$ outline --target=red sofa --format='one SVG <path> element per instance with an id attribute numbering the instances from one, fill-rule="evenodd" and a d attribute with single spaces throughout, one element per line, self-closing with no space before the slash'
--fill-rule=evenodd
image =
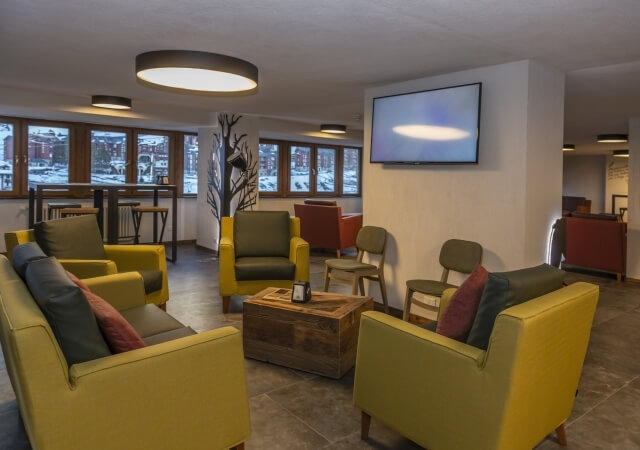
<path id="1" fill-rule="evenodd" d="M 325 204 L 294 204 L 295 216 L 300 218 L 301 230 L 301 237 L 309 243 L 310 247 L 315 248 L 321 248 L 335 250 L 339 259 L 341 250 L 354 246 L 356 241 L 356 237 L 358 232 L 362 226 L 362 214 L 347 214 L 343 215 L 340 206 L 332 205 L 328 202 Z"/>
<path id="2" fill-rule="evenodd" d="M 616 273 L 618 280 L 622 279 L 626 272 L 627 223 L 610 220 L 603 220 L 596 218 L 566 217 L 566 235 L 565 258 L 563 264 Z"/>

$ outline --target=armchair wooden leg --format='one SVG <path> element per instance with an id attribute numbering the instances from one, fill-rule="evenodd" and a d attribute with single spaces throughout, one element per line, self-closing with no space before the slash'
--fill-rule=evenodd
<path id="1" fill-rule="evenodd" d="M 230 450 L 244 450 L 245 447 L 244 442 L 232 447 L 232 449 Z"/>
<path id="2" fill-rule="evenodd" d="M 338 259 L 342 258 L 341 257 L 341 250 L 339 249 L 337 249 L 336 254 Z"/>
<path id="3" fill-rule="evenodd" d="M 384 311 L 387 315 L 389 312 L 388 303 L 386 291 L 386 284 L 384 279 L 384 275 L 382 271 L 380 271 L 378 277 L 380 285 L 382 298 L 383 300 L 384 307 Z"/>
<path id="4" fill-rule="evenodd" d="M 330 271 L 329 267 L 325 265 L 325 274 L 323 286 L 323 290 L 324 292 L 328 292 L 329 283 L 330 275 Z"/>
<path id="5" fill-rule="evenodd" d="M 166 303 L 166 302 L 159 305 L 158 306 L 160 309 L 166 312 Z"/>
<path id="6" fill-rule="evenodd" d="M 403 313 L 403 320 L 408 322 L 409 320 L 410 311 L 411 305 L 411 298 L 413 294 L 413 291 L 409 288 L 407 287 L 405 298 Z"/>
<path id="7" fill-rule="evenodd" d="M 567 446 L 567 440 L 565 427 L 563 423 L 555 429 L 556 434 L 557 438 L 559 444 L 563 446 Z"/>
<path id="8" fill-rule="evenodd" d="M 371 416 L 366 413 L 362 410 L 361 417 L 361 440 L 364 440 L 368 439 L 371 420 Z"/>
<path id="9" fill-rule="evenodd" d="M 223 296 L 223 313 L 228 313 L 230 302 L 230 296 Z"/>

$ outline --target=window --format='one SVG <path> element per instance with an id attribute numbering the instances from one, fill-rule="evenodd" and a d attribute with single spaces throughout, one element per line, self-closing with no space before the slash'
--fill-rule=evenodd
<path id="1" fill-rule="evenodd" d="M 289 177 L 290 175 L 289 191 L 300 193 L 310 192 L 311 173 L 310 171 L 311 151 L 311 147 L 306 146 L 290 145 L 290 156 Z"/>
<path id="2" fill-rule="evenodd" d="M 15 177 L 14 172 L 14 141 L 15 137 L 14 132 L 14 127 L 13 123 L 4 122 L 0 121 L 0 143 L 1 147 L 0 156 L 0 191 L 6 192 L 14 190 L 14 181 Z M 17 154 L 15 160 L 17 163 Z"/>
<path id="3" fill-rule="evenodd" d="M 117 184 L 126 182 L 127 162 L 127 133 L 123 132 L 92 130 L 90 135 L 91 149 L 91 160 L 90 177 L 91 183 L 110 183 Z"/>
<path id="4" fill-rule="evenodd" d="M 335 148 L 321 147 L 317 147 L 316 162 L 316 169 L 317 173 L 316 178 L 316 193 L 335 193 L 336 155 L 337 150 Z"/>
<path id="5" fill-rule="evenodd" d="M 28 187 L 34 187 L 40 183 L 69 183 L 69 128 L 62 128 L 46 126 L 33 125 L 29 125 L 27 137 L 28 141 L 27 151 L 28 163 Z"/>
<path id="6" fill-rule="evenodd" d="M 280 191 L 279 167 L 280 163 L 279 144 L 267 142 L 261 142 L 259 145 L 259 176 L 258 191 L 261 193 L 276 193 Z"/>
<path id="7" fill-rule="evenodd" d="M 185 134 L 183 138 L 183 194 L 197 194 L 198 190 L 198 135 Z"/>
<path id="8" fill-rule="evenodd" d="M 152 184 L 156 182 L 156 176 L 169 175 L 169 138 L 167 135 L 147 134 L 137 134 L 137 182 L 140 183 Z"/>
<path id="9" fill-rule="evenodd" d="M 360 156 L 361 150 L 358 148 L 349 148 L 345 147 L 343 150 L 342 175 L 342 195 L 355 195 L 360 194 Z"/>

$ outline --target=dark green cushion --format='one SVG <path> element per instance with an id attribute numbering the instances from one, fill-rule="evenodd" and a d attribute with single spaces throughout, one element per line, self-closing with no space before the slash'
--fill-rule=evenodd
<path id="1" fill-rule="evenodd" d="M 150 293 L 158 291 L 162 289 L 163 278 L 163 274 L 161 270 L 151 269 L 147 270 L 139 270 L 137 271 L 143 278 L 145 294 L 150 294 Z"/>
<path id="2" fill-rule="evenodd" d="M 110 350 L 101 333 L 94 315 L 86 297 L 81 290 L 67 275 L 61 264 L 53 257 L 31 261 L 26 270 L 26 281 L 28 287 L 47 320 L 57 340 L 69 366 L 110 355 Z"/>
<path id="3" fill-rule="evenodd" d="M 34 223 L 34 233 L 37 242 L 45 253 L 50 256 L 54 256 L 60 259 L 94 259 L 103 260 L 107 258 L 95 215 L 78 216 L 42 222 Z"/>
<path id="4" fill-rule="evenodd" d="M 238 281 L 255 280 L 294 280 L 295 272 L 295 264 L 291 262 L 288 258 L 278 257 L 244 257 L 236 259 L 235 268 L 236 278 Z"/>
<path id="5" fill-rule="evenodd" d="M 12 250 L 12 260 L 13 266 L 17 273 L 24 279 L 26 270 L 26 268 L 30 262 L 40 259 L 46 258 L 47 256 L 36 242 L 30 242 L 18 245 Z"/>
<path id="6" fill-rule="evenodd" d="M 487 350 L 490 337 L 497 315 L 504 309 L 561 288 L 564 277 L 564 271 L 546 264 L 538 266 L 507 272 L 489 274 L 471 330 L 467 339 L 467 343 L 476 347 Z"/>
<path id="7" fill-rule="evenodd" d="M 288 258 L 290 246 L 290 220 L 289 213 L 285 211 L 238 211 L 234 217 L 234 245 L 236 258 L 241 257 L 254 256 L 258 257 L 275 256 Z"/>

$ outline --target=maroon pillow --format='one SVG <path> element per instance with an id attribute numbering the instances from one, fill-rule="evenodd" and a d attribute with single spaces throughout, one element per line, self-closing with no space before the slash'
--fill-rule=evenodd
<path id="1" fill-rule="evenodd" d="M 113 353 L 119 353 L 140 348 L 145 347 L 145 343 L 136 331 L 113 306 L 103 299 L 89 290 L 88 286 L 73 274 L 67 271 L 68 275 L 75 284 L 83 291 L 96 318 L 100 329 L 104 337 Z"/>
<path id="2" fill-rule="evenodd" d="M 481 297 L 488 277 L 488 271 L 478 263 L 469 276 L 456 291 L 452 296 L 438 320 L 436 330 L 437 333 L 457 340 L 462 342 L 466 342 L 467 337 L 473 324 Z"/>

